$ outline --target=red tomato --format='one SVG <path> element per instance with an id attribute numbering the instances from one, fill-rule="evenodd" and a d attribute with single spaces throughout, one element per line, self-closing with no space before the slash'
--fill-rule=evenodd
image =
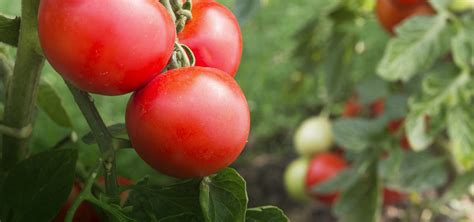
<path id="1" fill-rule="evenodd" d="M 416 5 L 416 4 L 420 4 L 425 2 L 425 0 L 394 0 L 395 3 L 401 6 L 407 6 L 405 7 Z"/>
<path id="2" fill-rule="evenodd" d="M 250 118 L 249 109 L 244 95 L 235 80 L 225 73 L 217 69 L 200 67 L 189 67 L 169 71 L 158 76 L 145 87 L 134 94 L 129 101 L 126 113 L 126 124 L 131 142 L 137 153 L 150 165 L 157 170 L 171 176 L 182 178 L 201 177 L 209 175 L 218 171 L 232 163 L 242 151 L 247 141 L 250 125 Z"/>
<path id="3" fill-rule="evenodd" d="M 335 176 L 341 171 L 347 167 L 346 161 L 340 156 L 335 154 L 327 153 L 322 153 L 313 157 L 313 158 L 310 162 L 308 170 L 306 177 L 306 188 L 309 193 L 311 188 L 318 184 L 322 183 L 330 179 Z M 329 205 L 330 205 L 338 198 L 338 193 L 333 193 L 329 194 L 313 194 L 313 197 L 318 200 Z"/>
<path id="4" fill-rule="evenodd" d="M 193 19 L 187 23 L 183 31 L 178 36 L 181 42 L 188 46 L 193 52 L 196 58 L 196 66 L 210 67 L 219 69 L 233 76 L 236 74 L 241 59 L 242 51 L 242 35 L 237 20 L 230 10 L 219 3 L 215 2 L 208 2 L 204 3 L 196 4 L 192 11 L 193 15 Z"/>
<path id="5" fill-rule="evenodd" d="M 385 103 L 384 99 L 377 99 L 376 101 L 371 104 L 370 105 L 371 114 L 376 117 L 382 115 L 384 111 L 385 107 Z"/>
<path id="6" fill-rule="evenodd" d="M 405 194 L 395 190 L 387 188 L 384 188 L 383 191 L 383 204 L 384 206 L 397 204 L 401 202 L 406 198 Z"/>
<path id="7" fill-rule="evenodd" d="M 406 135 L 403 135 L 400 139 L 400 146 L 405 150 L 410 150 L 411 148 L 411 146 Z"/>
<path id="8" fill-rule="evenodd" d="M 402 119 L 398 119 L 390 121 L 388 125 L 388 130 L 390 134 L 395 134 L 399 129 L 403 123 L 404 122 L 404 118 L 400 118 Z"/>
<path id="9" fill-rule="evenodd" d="M 42 0 L 40 4 L 38 29 L 40 41 L 45 55 L 49 62 L 65 79 L 84 91 L 106 95 L 114 95 L 125 94 L 143 86 L 162 70 L 168 62 L 173 50 L 176 35 L 174 23 L 164 7 L 158 1 L 150 0 L 107 0 Z"/>
<path id="10" fill-rule="evenodd" d="M 409 17 L 417 15 L 430 15 L 434 13 L 433 9 L 426 0 L 420 0 L 421 3 L 409 7 L 397 5 L 393 0 L 377 0 L 376 7 L 376 13 L 379 20 L 382 25 L 389 33 L 394 34 L 394 28 L 404 20 Z M 403 2 L 414 1 L 412 0 L 406 0 Z"/>
<path id="11" fill-rule="evenodd" d="M 94 208 L 90 203 L 86 202 L 82 202 L 79 206 L 75 213 L 73 220 L 73 222 L 100 222 L 101 218 Z M 67 201 L 60 210 L 58 214 L 53 220 L 53 222 L 64 222 L 66 216 L 68 211 L 72 204 L 79 194 L 81 190 L 80 184 L 74 183 L 73 187 Z"/>
<path id="12" fill-rule="evenodd" d="M 355 117 L 359 115 L 362 111 L 362 106 L 358 101 L 357 97 L 356 96 L 352 96 L 348 101 L 346 101 L 343 114 L 341 115 L 344 117 Z"/>

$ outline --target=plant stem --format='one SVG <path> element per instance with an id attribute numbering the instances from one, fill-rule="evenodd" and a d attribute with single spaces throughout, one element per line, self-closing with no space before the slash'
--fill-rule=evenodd
<path id="1" fill-rule="evenodd" d="M 14 67 L 14 72 L 7 91 L 5 106 L 4 124 L 9 127 L 20 129 L 33 123 L 35 107 L 36 102 L 41 71 L 44 63 L 44 57 L 38 53 L 39 41 L 37 34 L 37 13 L 39 5 L 39 0 L 22 0 L 22 21 L 20 29 L 20 33 L 18 46 L 16 63 Z M 30 137 L 24 138 L 17 138 L 3 134 L 3 155 L 2 168 L 7 170 L 26 157 L 28 153 L 28 142 Z"/>
<path id="2" fill-rule="evenodd" d="M 116 177 L 115 150 L 115 144 L 112 136 L 108 130 L 99 113 L 97 109 L 94 104 L 93 99 L 89 94 L 80 90 L 68 83 L 66 83 L 74 97 L 74 98 L 85 118 L 97 142 L 102 156 L 103 162 L 104 173 L 105 183 L 105 190 L 108 197 L 118 201 L 118 187 Z"/>

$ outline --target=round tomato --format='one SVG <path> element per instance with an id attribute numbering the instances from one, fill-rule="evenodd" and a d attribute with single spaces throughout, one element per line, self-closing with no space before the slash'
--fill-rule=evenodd
<path id="1" fill-rule="evenodd" d="M 311 192 L 311 189 L 316 185 L 325 182 L 329 180 L 335 176 L 347 167 L 346 161 L 340 156 L 335 154 L 327 153 L 317 154 L 310 162 L 306 177 L 306 188 L 307 192 L 312 193 L 314 198 L 324 203 L 331 205 L 338 197 L 338 193 L 322 194 Z"/>
<path id="2" fill-rule="evenodd" d="M 382 115 L 385 109 L 385 103 L 384 99 L 378 99 L 371 104 L 370 105 L 371 114 L 376 117 Z"/>
<path id="3" fill-rule="evenodd" d="M 106 95 L 116 95 L 128 93 L 142 87 L 163 69 L 171 56 L 176 36 L 174 24 L 169 14 L 159 1 L 141 0 L 107 0 L 42 0 L 40 4 L 38 22 L 39 37 L 44 54 L 56 71 L 62 75 L 65 79 L 84 91 Z"/>
<path id="4" fill-rule="evenodd" d="M 409 17 L 417 15 L 430 15 L 434 13 L 433 9 L 426 0 L 422 0 L 422 2 L 418 4 L 409 7 L 401 6 L 395 3 L 394 0 L 377 0 L 376 7 L 376 13 L 379 21 L 382 25 L 389 33 L 394 34 L 394 28 L 404 20 Z"/>
<path id="5" fill-rule="evenodd" d="M 332 127 L 329 119 L 325 117 L 321 117 L 313 117 L 306 120 L 300 125 L 296 132 L 294 136 L 294 144 L 297 152 L 301 155 L 307 156 L 311 156 L 317 153 L 323 152 L 329 150 L 333 143 Z"/>
<path id="6" fill-rule="evenodd" d="M 241 59 L 242 51 L 242 37 L 239 25 L 237 20 L 230 10 L 229 10 L 218 2 L 207 2 L 195 4 L 192 11 L 193 17 L 186 25 L 184 29 L 178 36 L 179 40 L 190 48 L 193 52 L 196 58 L 196 66 L 210 67 L 219 69 L 233 76 L 236 74 Z"/>
<path id="7" fill-rule="evenodd" d="M 359 115 L 362 111 L 362 107 L 360 103 L 359 104 L 358 99 L 356 96 L 352 96 L 348 101 L 347 100 L 344 107 L 344 111 L 342 115 L 344 117 L 355 117 Z"/>
<path id="8" fill-rule="evenodd" d="M 383 191 L 383 204 L 384 206 L 397 204 L 406 199 L 405 194 L 402 193 L 396 190 L 390 189 L 388 188 L 384 188 Z"/>
<path id="9" fill-rule="evenodd" d="M 232 163 L 239 156 L 247 141 L 250 125 L 250 117 L 248 105 L 245 97 L 235 80 L 227 74 L 217 69 L 200 67 L 189 67 L 169 71 L 158 76 L 142 89 L 134 93 L 129 102 L 126 113 L 126 124 L 131 142 L 137 153 L 150 165 L 157 170 L 168 175 L 181 178 L 202 177 L 216 172 Z"/>
<path id="10" fill-rule="evenodd" d="M 97 212 L 94 208 L 90 203 L 83 201 L 79 206 L 76 211 L 74 215 L 73 221 L 76 222 L 100 222 L 101 218 Z M 64 222 L 68 211 L 74 201 L 77 197 L 81 191 L 81 187 L 78 183 L 74 183 L 73 187 L 69 196 L 66 202 L 60 210 L 58 214 L 52 221 L 55 222 Z"/>
<path id="11" fill-rule="evenodd" d="M 308 196 L 305 191 L 305 179 L 309 163 L 308 159 L 304 158 L 300 158 L 290 163 L 287 168 L 284 174 L 284 183 L 289 196 L 296 200 L 301 201 L 307 200 Z"/>

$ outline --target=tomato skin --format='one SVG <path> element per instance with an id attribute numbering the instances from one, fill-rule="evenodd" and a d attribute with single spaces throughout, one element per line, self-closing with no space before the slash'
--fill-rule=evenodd
<path id="1" fill-rule="evenodd" d="M 150 165 L 155 169 L 170 176 L 181 178 L 203 177 L 216 172 L 232 163 L 239 156 L 245 145 L 248 137 L 250 125 L 250 113 L 245 97 L 235 80 L 227 74 L 217 69 L 200 67 L 189 67 L 169 71 L 158 76 L 142 89 L 134 93 L 129 102 L 126 113 L 126 124 L 131 142 L 137 153 Z"/>
<path id="2" fill-rule="evenodd" d="M 398 5 L 392 0 L 377 0 L 376 5 L 376 13 L 379 21 L 386 31 L 390 33 L 390 34 L 394 34 L 394 28 L 404 20 L 409 17 L 419 15 L 430 15 L 434 13 L 433 9 L 426 0 L 422 0 L 422 2 L 418 4 L 408 7 Z"/>
<path id="3" fill-rule="evenodd" d="M 326 117 L 320 116 L 316 116 L 307 119 L 301 123 L 299 127 L 296 131 L 293 139 L 295 148 L 298 153 L 303 156 L 309 156 L 326 151 L 330 149 L 333 143 L 332 126 L 330 120 Z"/>
<path id="4" fill-rule="evenodd" d="M 370 109 L 373 116 L 376 117 L 382 115 L 385 109 L 385 100 L 383 99 L 377 99 L 377 100 L 373 102 L 370 106 Z"/>
<path id="5" fill-rule="evenodd" d="M 401 6 L 411 6 L 422 3 L 426 0 L 394 0 L 395 3 Z"/>
<path id="6" fill-rule="evenodd" d="M 401 202 L 406 199 L 406 195 L 396 190 L 391 189 L 387 188 L 384 188 L 383 191 L 383 205 L 385 206 L 397 204 Z"/>
<path id="7" fill-rule="evenodd" d="M 347 100 L 344 107 L 344 111 L 342 115 L 344 117 L 355 117 L 359 115 L 362 111 L 362 106 L 359 102 L 357 97 L 356 96 L 352 96 L 348 101 Z"/>
<path id="8" fill-rule="evenodd" d="M 73 222 L 100 222 L 101 218 L 94 208 L 90 203 L 86 202 L 82 202 L 79 206 L 75 213 L 73 220 Z M 69 196 L 66 202 L 60 210 L 58 214 L 52 221 L 53 222 L 64 222 L 68 211 L 74 201 L 77 197 L 81 191 L 81 187 L 78 183 L 74 183 L 73 187 Z"/>
<path id="9" fill-rule="evenodd" d="M 315 156 L 313 158 L 310 162 L 308 171 L 306 177 L 306 190 L 310 193 L 311 188 L 316 185 L 324 182 L 328 180 L 337 175 L 340 171 L 344 170 L 347 166 L 346 161 L 340 156 L 335 154 L 329 153 L 323 153 Z M 317 200 L 329 205 L 332 205 L 338 197 L 338 193 L 322 194 L 313 194 L 312 196 Z"/>
<path id="10" fill-rule="evenodd" d="M 284 182 L 286 190 L 290 197 L 298 201 L 305 201 L 309 198 L 305 190 L 305 180 L 309 164 L 309 160 L 303 157 L 293 161 L 287 167 L 284 174 Z"/>
<path id="11" fill-rule="evenodd" d="M 39 7 L 38 26 L 39 37 L 44 54 L 55 70 L 67 80 L 77 87 L 88 92 L 106 95 L 119 95 L 133 91 L 147 83 L 165 67 L 172 53 L 176 36 L 174 23 L 164 7 L 158 1 L 146 0 L 42 0 Z"/>
<path id="12" fill-rule="evenodd" d="M 220 69 L 232 76 L 235 76 L 239 66 L 242 54 L 242 34 L 237 20 L 230 10 L 218 2 L 207 2 L 195 4 L 192 11 L 193 15 L 193 19 L 188 22 L 182 32 L 178 34 L 179 41 L 188 46 L 193 52 L 196 58 L 196 66 L 208 67 Z"/>

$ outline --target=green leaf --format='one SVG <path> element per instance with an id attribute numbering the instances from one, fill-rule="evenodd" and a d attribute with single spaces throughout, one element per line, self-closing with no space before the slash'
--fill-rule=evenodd
<path id="1" fill-rule="evenodd" d="M 403 158 L 403 152 L 405 152 L 398 147 L 390 151 L 387 158 L 379 162 L 378 170 L 379 174 L 379 177 L 391 177 L 391 175 L 395 175 L 400 168 L 400 164 L 402 164 Z"/>
<path id="2" fill-rule="evenodd" d="M 272 206 L 262 206 L 264 207 L 252 208 L 248 209 L 246 214 L 246 218 L 245 221 L 248 222 L 289 222 L 289 220 L 282 210 L 276 207 Z"/>
<path id="3" fill-rule="evenodd" d="M 446 191 L 441 198 L 441 201 L 446 202 L 459 197 L 467 193 L 470 187 L 474 182 L 474 170 L 472 170 L 457 176 Z"/>
<path id="4" fill-rule="evenodd" d="M 206 221 L 210 222 L 219 221 L 239 222 L 245 220 L 245 216 L 248 200 L 246 190 L 246 184 L 243 178 L 234 170 L 230 168 L 226 168 L 217 174 L 204 178 L 201 183 L 200 188 L 200 204 Z"/>
<path id="5" fill-rule="evenodd" d="M 40 84 L 37 103 L 40 108 L 57 124 L 63 127 L 73 129 L 73 125 L 71 119 L 66 110 L 62 101 L 62 99 L 58 92 L 54 89 L 52 85 L 46 81 L 41 81 Z"/>
<path id="6" fill-rule="evenodd" d="M 138 221 L 173 221 L 172 218 L 182 218 L 184 213 L 187 218 L 192 217 L 197 221 L 204 221 L 199 202 L 199 189 L 200 181 L 196 180 L 188 180 L 173 185 L 162 187 L 141 184 L 134 186 L 127 201 L 126 206 L 134 206 L 130 216 Z"/>
<path id="7" fill-rule="evenodd" d="M 457 93 L 461 90 L 465 89 L 467 84 L 469 83 L 470 77 L 466 74 L 456 74 L 456 69 L 452 69 L 452 67 L 442 67 L 431 73 L 423 80 L 423 92 L 410 100 L 410 111 L 407 117 L 405 125 L 408 138 L 413 149 L 419 151 L 428 147 L 436 137 L 440 130 L 434 130 L 428 131 L 426 116 L 430 116 L 434 117 L 439 116 L 439 113 L 444 104 L 453 98 L 457 98 Z"/>
<path id="8" fill-rule="evenodd" d="M 390 186 L 402 190 L 414 192 L 423 192 L 437 187 L 444 184 L 447 180 L 446 161 L 444 157 L 438 157 L 434 156 L 428 152 L 402 152 L 403 157 L 397 168 L 391 170 L 392 174 L 384 175 L 387 182 Z"/>
<path id="9" fill-rule="evenodd" d="M 474 28 L 471 26 L 464 26 L 452 40 L 452 52 L 455 63 L 460 67 L 464 69 L 469 69 L 470 67 L 474 67 Z"/>
<path id="10" fill-rule="evenodd" d="M 190 222 L 197 222 L 201 220 L 198 220 L 194 214 L 190 213 L 182 213 L 184 214 L 175 215 L 161 219 L 159 222 L 185 222 L 183 221 Z"/>
<path id="11" fill-rule="evenodd" d="M 242 24 L 245 22 L 256 13 L 261 6 L 261 1 L 259 0 L 238 0 L 240 1 L 235 1 L 234 9 L 234 13 L 236 16 L 240 24 Z"/>
<path id="12" fill-rule="evenodd" d="M 120 136 L 125 135 L 127 134 L 126 125 L 123 123 L 119 123 L 107 127 L 108 131 L 110 132 L 112 136 L 116 137 Z M 95 144 L 96 142 L 96 140 L 93 133 L 91 132 L 88 133 L 82 137 L 82 141 L 87 144 Z"/>
<path id="13" fill-rule="evenodd" d="M 350 187 L 342 192 L 336 203 L 334 210 L 340 221 L 349 222 L 374 222 L 378 221 L 380 214 L 381 197 L 380 196 L 380 183 L 377 174 L 376 165 L 372 164 L 368 169 L 366 174 Z"/>
<path id="14" fill-rule="evenodd" d="M 12 46 L 17 46 L 18 42 L 20 27 L 21 20 L 20 17 L 11 18 L 7 17 L 4 15 L 0 14 L 0 42 L 2 42 Z"/>
<path id="15" fill-rule="evenodd" d="M 471 169 L 474 165 L 473 161 L 474 159 L 474 110 L 471 105 L 459 105 L 451 107 L 447 115 L 448 134 L 451 140 L 451 148 L 455 158 L 457 162 L 461 164 L 464 168 Z"/>
<path id="16" fill-rule="evenodd" d="M 385 82 L 381 79 L 377 77 L 374 77 L 367 79 L 359 83 L 358 84 L 356 88 L 357 94 L 362 104 L 369 104 L 380 98 L 385 98 L 388 94 L 388 86 L 386 82 Z"/>
<path id="17" fill-rule="evenodd" d="M 18 222 L 29 222 L 34 221 L 39 222 L 52 220 L 57 213 L 61 206 L 67 199 L 72 188 L 76 163 L 78 156 L 77 150 L 64 149 L 44 152 L 31 157 L 27 160 L 23 161 L 10 171 L 5 181 L 2 192 L 3 200 L 8 207 L 12 209 Z"/>
<path id="18" fill-rule="evenodd" d="M 333 132 L 336 143 L 346 149 L 356 151 L 362 151 L 368 147 L 372 142 L 372 137 L 383 129 L 384 125 L 377 121 L 372 121 L 367 119 L 357 118 L 348 119 L 346 118 L 341 118 L 333 121 Z"/>
<path id="19" fill-rule="evenodd" d="M 333 177 L 329 180 L 319 184 L 313 187 L 311 191 L 317 193 L 332 193 L 337 191 L 346 189 L 353 184 L 358 180 L 360 175 L 356 170 L 355 168 L 350 168 L 342 171 L 335 176 Z"/>
<path id="20" fill-rule="evenodd" d="M 390 81 L 401 80 L 408 80 L 417 73 L 426 69 L 432 65 L 440 55 L 446 52 L 449 47 L 449 38 L 450 28 L 447 22 L 448 17 L 445 13 L 441 13 L 434 16 L 416 16 L 403 23 L 397 30 L 397 36 L 391 40 L 389 42 L 384 55 L 377 69 L 378 74 L 383 78 Z"/>

